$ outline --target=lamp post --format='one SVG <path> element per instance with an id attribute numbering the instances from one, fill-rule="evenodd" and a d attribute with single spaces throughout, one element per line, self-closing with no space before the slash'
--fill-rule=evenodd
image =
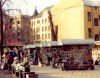
<path id="1" fill-rule="evenodd" d="M 3 18 L 2 7 L 1 0 L 0 1 L 0 25 L 1 33 L 0 31 L 1 35 L 1 43 L 0 41 L 1 45 L 0 44 L 1 47 L 0 58 L 0 62 L 2 60 L 1 57 L 2 59 L 3 49 Z"/>

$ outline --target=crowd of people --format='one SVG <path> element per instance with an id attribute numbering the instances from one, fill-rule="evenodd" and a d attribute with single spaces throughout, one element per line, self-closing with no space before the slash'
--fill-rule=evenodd
<path id="1" fill-rule="evenodd" d="M 39 50 L 32 51 L 28 52 L 28 50 L 25 50 L 25 51 L 21 48 L 16 48 L 14 47 L 13 49 L 7 48 L 6 49 L 3 54 L 2 59 L 2 64 L 1 69 L 7 69 L 9 65 L 10 67 L 12 63 L 13 64 L 15 60 L 16 59 L 22 62 L 26 62 L 36 65 L 44 66 L 43 65 L 55 67 L 55 66 L 60 64 L 61 62 L 61 57 L 59 53 L 54 53 L 49 51 L 49 50 L 45 53 L 43 53 Z"/>
<path id="2" fill-rule="evenodd" d="M 13 48 L 13 49 L 7 47 L 6 49 L 5 47 L 3 53 L 2 58 L 2 62 L 1 69 L 6 70 L 4 69 L 8 69 L 8 66 L 12 66 L 10 65 L 14 62 L 14 58 L 17 57 L 18 57 L 19 61 L 20 59 L 21 61 L 24 54 L 22 50 L 20 49 L 18 50 L 17 48 Z"/>
<path id="3" fill-rule="evenodd" d="M 35 53 L 39 53 L 37 54 L 37 59 L 38 63 L 36 64 L 40 64 L 40 66 L 46 65 L 47 66 L 52 66 L 54 68 L 60 65 L 61 65 L 61 54 L 58 52 L 53 53 L 52 51 L 47 49 L 47 51 L 43 53 L 43 52 L 40 51 L 40 53 L 39 51 Z"/>

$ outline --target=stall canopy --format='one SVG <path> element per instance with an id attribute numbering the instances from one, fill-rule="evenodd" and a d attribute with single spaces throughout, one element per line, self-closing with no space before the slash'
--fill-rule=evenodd
<path id="1" fill-rule="evenodd" d="M 41 44 L 27 44 L 29 45 L 25 45 L 24 44 L 23 49 L 33 48 L 40 47 L 43 45 Z"/>
<path id="2" fill-rule="evenodd" d="M 29 45 L 25 45 L 24 44 L 23 49 L 28 49 L 29 47 Z"/>
<path id="3" fill-rule="evenodd" d="M 41 43 L 41 47 L 48 47 L 48 43 Z"/>
<path id="4" fill-rule="evenodd" d="M 34 44 L 36 48 L 37 47 L 41 47 L 41 44 Z"/>
<path id="5" fill-rule="evenodd" d="M 93 39 L 61 39 L 58 44 L 59 45 L 95 45 L 95 43 Z"/>
<path id="6" fill-rule="evenodd" d="M 53 46 L 51 47 L 55 46 L 58 46 L 58 41 L 50 41 L 48 44 L 48 46 Z"/>
<path id="7" fill-rule="evenodd" d="M 37 47 L 33 44 L 31 44 L 27 46 L 29 46 L 29 48 L 33 48 Z"/>

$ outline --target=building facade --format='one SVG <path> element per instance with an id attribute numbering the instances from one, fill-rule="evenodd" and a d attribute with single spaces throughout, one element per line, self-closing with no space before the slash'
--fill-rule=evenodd
<path id="1" fill-rule="evenodd" d="M 46 8 L 38 14 L 36 8 L 35 9 L 33 16 L 30 21 L 31 35 L 31 43 L 35 43 L 39 44 L 39 43 L 51 41 L 51 29 L 49 20 L 48 16 L 49 18 L 48 10 L 49 12 L 52 6 Z"/>
<path id="2" fill-rule="evenodd" d="M 95 41 L 99 41 L 100 39 L 100 7 L 97 5 L 93 3 L 89 2 L 89 3 L 85 0 L 70 0 L 72 1 L 66 0 L 62 0 L 51 9 L 52 15 L 54 26 L 58 26 L 58 40 L 61 39 L 94 39 Z"/>
<path id="3" fill-rule="evenodd" d="M 12 17 L 13 21 L 12 22 L 12 33 L 15 38 L 20 42 L 22 42 L 22 44 L 29 44 L 30 42 L 30 29 L 29 20 L 29 16 L 25 15 L 17 15 L 19 16 L 14 16 Z"/>

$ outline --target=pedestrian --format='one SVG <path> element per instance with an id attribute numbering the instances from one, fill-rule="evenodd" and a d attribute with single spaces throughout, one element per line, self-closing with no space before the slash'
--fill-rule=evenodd
<path id="1" fill-rule="evenodd" d="M 35 56 L 35 63 L 37 66 L 38 62 L 38 51 L 36 51 Z"/>
<path id="2" fill-rule="evenodd" d="M 2 57 L 2 62 L 1 69 L 3 70 L 7 70 L 8 69 L 7 60 L 6 62 L 7 57 L 7 53 L 5 52 Z"/>
<path id="3" fill-rule="evenodd" d="M 52 62 L 52 53 L 48 52 L 47 52 L 48 64 L 48 66 L 50 66 Z"/>

